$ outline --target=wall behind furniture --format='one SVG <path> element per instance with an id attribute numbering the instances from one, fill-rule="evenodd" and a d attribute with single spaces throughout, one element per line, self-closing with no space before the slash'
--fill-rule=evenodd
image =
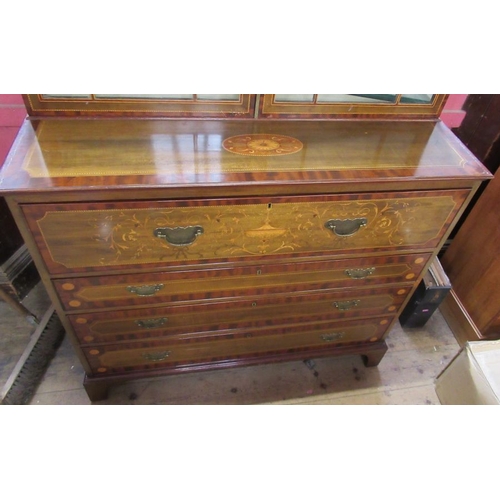
<path id="1" fill-rule="evenodd" d="M 450 94 L 446 104 L 441 115 L 442 120 L 450 129 L 456 128 L 460 126 L 465 117 L 466 113 L 463 109 L 463 106 L 467 98 L 468 94 Z"/>
<path id="2" fill-rule="evenodd" d="M 22 99 L 21 94 L 0 94 L 0 166 L 2 165 L 7 155 L 19 129 L 27 113 Z"/>

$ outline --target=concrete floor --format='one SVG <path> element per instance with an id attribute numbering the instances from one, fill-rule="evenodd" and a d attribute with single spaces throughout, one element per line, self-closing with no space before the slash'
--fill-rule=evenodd
<path id="1" fill-rule="evenodd" d="M 387 338 L 389 350 L 378 367 L 366 369 L 359 356 L 317 359 L 199 373 L 185 374 L 131 382 L 111 388 L 108 400 L 93 404 L 106 405 L 243 405 L 266 404 L 345 405 L 440 405 L 434 387 L 435 379 L 461 348 L 439 311 L 433 315 L 423 329 L 404 329 L 397 323 Z M 67 338 L 65 338 L 45 374 L 30 404 L 35 405 L 91 405 L 82 386 L 84 372 Z M 29 340 L 34 327 L 4 303 L 0 303 L 0 388 L 3 387 Z M 41 317 L 50 304 L 43 287 L 38 284 L 22 303 L 34 314 Z"/>

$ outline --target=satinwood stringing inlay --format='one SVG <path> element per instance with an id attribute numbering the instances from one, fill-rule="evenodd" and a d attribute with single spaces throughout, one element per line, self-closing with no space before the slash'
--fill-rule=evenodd
<path id="1" fill-rule="evenodd" d="M 245 135 L 234 136 L 224 140 L 222 145 L 225 150 L 236 154 L 252 156 L 275 156 L 292 154 L 300 151 L 303 147 L 302 142 L 295 138 L 281 135 L 269 134 L 247 134 Z"/>

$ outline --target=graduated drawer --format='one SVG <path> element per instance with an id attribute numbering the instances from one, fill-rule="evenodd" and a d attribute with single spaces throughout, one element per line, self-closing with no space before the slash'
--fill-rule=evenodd
<path id="1" fill-rule="evenodd" d="M 118 307 L 155 305 L 180 302 L 232 299 L 239 297 L 331 289 L 397 283 L 410 284 L 419 276 L 430 258 L 431 254 L 414 254 L 352 259 L 330 260 L 274 265 L 269 264 L 258 266 L 237 266 L 213 270 L 187 271 L 65 279 L 54 280 L 54 284 L 63 305 L 68 311 L 79 311 L 107 307 Z"/>
<path id="2" fill-rule="evenodd" d="M 393 318 L 374 318 L 369 320 L 346 321 L 334 323 L 329 322 L 312 325 L 297 325 L 286 327 L 255 330 L 251 329 L 237 334 L 229 334 L 218 337 L 185 340 L 171 339 L 143 342 L 128 342 L 82 348 L 94 374 L 110 374 L 140 370 L 150 370 L 158 368 L 221 361 L 227 362 L 240 357 L 255 356 L 261 354 L 279 354 L 290 350 L 327 349 L 333 346 L 352 343 L 376 342 L 382 338 Z"/>
<path id="3" fill-rule="evenodd" d="M 172 336 L 185 339 L 203 336 L 219 336 L 230 330 L 239 330 L 251 328 L 262 328 L 276 325 L 335 321 L 346 318 L 379 316 L 396 313 L 412 287 L 393 287 L 391 288 L 366 288 L 328 293 L 295 294 L 290 296 L 267 296 L 253 299 L 156 308 L 73 315 L 69 317 L 78 338 L 82 344 L 91 344 L 106 343 Z"/>
<path id="4" fill-rule="evenodd" d="M 432 249 L 438 245 L 468 195 L 468 190 L 437 191 L 252 199 L 199 200 L 168 202 L 157 201 L 26 205 L 22 208 L 50 273 L 60 273 L 110 270 L 117 267 L 130 268 L 200 262 L 267 256 L 342 254 L 349 252 L 400 251 Z"/>

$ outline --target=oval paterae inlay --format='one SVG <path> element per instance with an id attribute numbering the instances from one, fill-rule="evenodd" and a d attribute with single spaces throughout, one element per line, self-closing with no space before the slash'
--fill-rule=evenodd
<path id="1" fill-rule="evenodd" d="M 303 147 L 302 142 L 297 139 L 287 136 L 272 134 L 247 134 L 228 138 L 223 141 L 222 145 L 225 150 L 236 154 L 252 156 L 272 156 L 287 155 L 299 152 Z"/>

